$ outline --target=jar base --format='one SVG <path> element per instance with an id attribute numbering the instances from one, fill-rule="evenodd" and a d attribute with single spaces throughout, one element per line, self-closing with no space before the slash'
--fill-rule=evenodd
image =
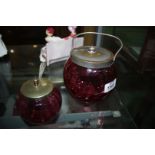
<path id="1" fill-rule="evenodd" d="M 58 114 L 51 119 L 45 122 L 36 123 L 28 121 L 29 120 L 25 120 L 23 117 L 22 120 L 29 126 L 34 126 L 32 127 L 38 126 L 50 124 L 56 123 L 56 122 L 58 119 L 60 114 Z"/>
<path id="2" fill-rule="evenodd" d="M 112 89 L 110 92 L 99 98 L 95 99 L 86 100 L 84 99 L 78 98 L 72 94 L 70 92 L 70 96 L 75 100 L 77 100 L 75 101 L 82 105 L 87 106 L 91 105 L 100 104 L 101 102 L 105 102 L 104 101 L 113 91 Z"/>

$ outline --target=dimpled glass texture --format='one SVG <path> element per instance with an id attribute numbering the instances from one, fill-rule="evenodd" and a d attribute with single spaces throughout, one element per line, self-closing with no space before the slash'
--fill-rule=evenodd
<path id="1" fill-rule="evenodd" d="M 71 59 L 69 59 L 66 63 L 64 69 L 64 82 L 66 87 L 72 96 L 80 101 L 81 101 L 84 103 L 92 103 L 92 102 L 100 100 L 111 92 L 111 91 L 107 93 L 104 93 L 104 89 L 105 85 L 106 84 L 112 81 L 116 78 L 116 73 L 114 65 L 111 65 L 110 67 L 99 69 L 94 69 L 82 67 L 74 63 L 73 63 Z"/>
<path id="2" fill-rule="evenodd" d="M 53 120 L 58 116 L 61 106 L 61 96 L 60 91 L 56 88 L 54 88 L 52 92 L 48 95 L 42 98 L 38 99 L 30 99 L 24 96 L 20 93 L 17 98 L 16 105 L 17 111 L 22 118 L 28 123 L 33 124 L 43 124 Z"/>

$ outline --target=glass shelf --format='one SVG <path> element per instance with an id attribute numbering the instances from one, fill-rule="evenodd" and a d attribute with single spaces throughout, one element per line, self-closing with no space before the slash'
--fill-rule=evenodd
<path id="1" fill-rule="evenodd" d="M 58 119 L 54 122 L 51 122 L 45 125 L 35 126 L 30 126 L 25 123 L 18 115 L 14 114 L 14 110 L 16 98 L 15 94 L 10 95 L 7 102 L 6 103 L 6 111 L 4 116 L 0 117 L 0 128 L 136 128 L 136 126 L 133 120 L 128 112 L 126 108 L 123 104 L 117 91 L 118 90 L 114 90 L 111 94 L 101 101 L 93 104 L 89 106 L 85 106 L 77 101 L 69 95 L 65 87 L 64 86 L 60 86 L 60 88 L 62 96 L 62 104 L 60 112 Z M 103 121 L 102 125 L 99 125 L 98 122 L 100 119 Z"/>
<path id="2" fill-rule="evenodd" d="M 27 62 L 29 61 L 30 54 L 27 55 L 24 51 L 24 46 L 22 47 L 23 51 L 17 52 L 19 50 L 19 46 L 9 47 L 15 51 L 14 56 L 9 57 L 12 59 L 5 62 L 0 62 L 0 65 L 3 64 L 3 70 L 9 68 L 7 76 L 2 73 L 4 72 L 0 72 L 0 84 L 1 88 L 0 101 L 1 110 L 0 123 L 0 128 L 18 129 L 39 128 L 52 128 L 58 129 L 61 128 L 103 128 L 107 129 L 124 128 L 136 128 L 136 124 L 135 124 L 126 107 L 120 96 L 119 89 L 117 91 L 117 87 L 113 90 L 111 94 L 99 102 L 93 104 L 89 106 L 85 106 L 70 96 L 64 85 L 63 80 L 63 70 L 64 62 L 57 63 L 50 66 L 45 70 L 44 76 L 52 80 L 56 86 L 60 89 L 62 96 L 62 104 L 59 116 L 54 122 L 50 122 L 46 125 L 32 126 L 29 125 L 24 122 L 19 115 L 15 114 L 14 111 L 15 106 L 16 96 L 23 82 L 30 79 L 34 78 L 37 74 L 39 66 L 38 57 L 34 58 L 34 64 L 30 63 L 24 63 L 25 67 L 22 69 L 23 66 L 20 68 L 22 61 L 16 62 L 16 58 L 21 59 L 24 57 Z M 11 65 L 14 61 L 14 67 L 8 67 L 9 63 Z M 38 48 L 38 52 L 39 52 L 40 48 Z M 33 56 L 33 49 L 32 52 Z M 33 48 L 33 46 L 30 47 Z"/>

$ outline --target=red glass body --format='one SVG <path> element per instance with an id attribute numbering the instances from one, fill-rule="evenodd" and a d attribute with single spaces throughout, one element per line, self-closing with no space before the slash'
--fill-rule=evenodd
<path id="1" fill-rule="evenodd" d="M 107 93 L 104 93 L 104 85 L 112 81 L 116 78 L 116 71 L 114 65 L 111 66 L 107 68 L 99 69 L 91 69 L 79 66 L 72 62 L 70 58 L 66 63 L 64 69 L 64 82 L 66 87 L 72 96 L 77 99 L 86 103 L 90 103 L 101 99 L 105 96 L 109 94 L 111 91 Z"/>
<path id="2" fill-rule="evenodd" d="M 27 98 L 21 94 L 20 93 L 17 99 L 16 104 L 17 111 L 22 118 L 28 123 L 33 124 L 43 124 L 53 120 L 57 117 L 61 107 L 61 101 L 62 101 L 60 92 L 59 91 L 57 88 L 54 88 L 52 92 L 49 95 L 39 99 L 31 99 Z"/>

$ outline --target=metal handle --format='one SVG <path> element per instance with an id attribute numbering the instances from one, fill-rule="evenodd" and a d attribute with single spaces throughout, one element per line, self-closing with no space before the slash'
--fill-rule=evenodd
<path id="1" fill-rule="evenodd" d="M 93 32 L 82 32 L 84 33 L 80 33 L 74 36 L 72 40 L 72 46 L 74 49 L 74 40 L 79 36 L 87 34 L 91 34 L 100 35 L 107 36 L 113 38 L 114 38 L 120 42 L 120 47 L 115 54 L 113 58 L 113 60 L 114 62 L 118 54 L 121 50 L 123 48 L 123 44 L 121 40 L 117 37 L 113 35 L 105 33 Z"/>

